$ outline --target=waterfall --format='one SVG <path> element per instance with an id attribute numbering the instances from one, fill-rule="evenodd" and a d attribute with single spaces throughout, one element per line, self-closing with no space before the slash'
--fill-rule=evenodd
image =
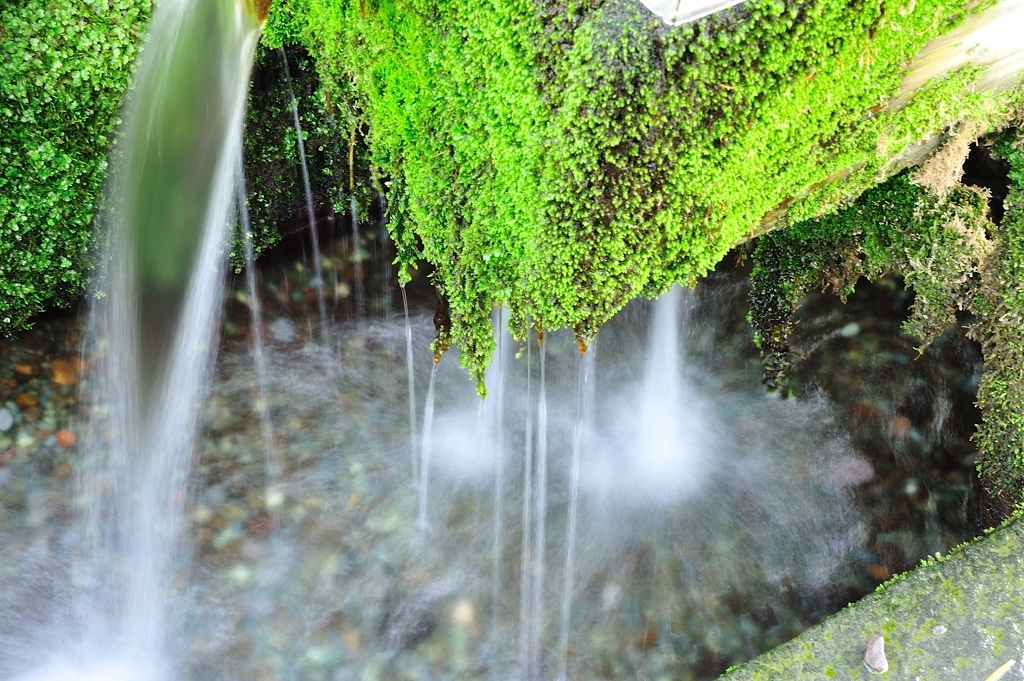
<path id="1" fill-rule="evenodd" d="M 493 439 L 495 469 L 494 474 L 494 507 L 492 529 L 493 542 L 492 555 L 492 641 L 496 643 L 499 639 L 501 582 L 501 572 L 504 502 L 504 401 L 505 379 L 508 368 L 506 360 L 505 328 L 507 323 L 507 314 L 502 306 L 493 313 L 497 343 L 497 350 L 492 364 L 496 374 L 496 385 L 490 435 Z"/>
<path id="2" fill-rule="evenodd" d="M 352 233 L 354 273 L 353 271 L 356 311 L 356 317 L 362 317 L 364 313 L 365 301 L 364 284 L 363 259 L 358 219 L 358 206 L 354 192 L 350 198 L 350 206 Z"/>
<path id="3" fill-rule="evenodd" d="M 594 359 L 593 342 L 589 353 L 582 347 L 578 362 L 578 373 L 576 423 L 574 431 L 570 475 L 569 504 L 566 537 L 566 555 L 564 568 L 559 651 L 560 658 L 558 680 L 567 680 L 568 653 L 571 618 L 571 608 L 574 583 L 575 556 L 578 519 L 580 468 L 583 442 L 585 418 L 587 410 L 588 394 L 592 388 Z"/>
<path id="4" fill-rule="evenodd" d="M 223 287 L 224 255 L 236 186 L 249 73 L 263 20 L 240 3 L 191 0 L 166 0 L 157 5 L 107 187 L 107 206 L 99 221 L 106 252 L 90 319 L 91 346 L 97 357 L 91 370 L 93 406 L 77 495 L 83 512 L 84 548 L 75 579 L 83 587 L 76 604 L 78 630 L 66 635 L 80 644 L 63 646 L 49 665 L 25 677 L 33 680 L 98 679 L 164 680 L 176 677 L 163 649 L 170 619 L 166 604 L 189 552 L 181 537 L 184 494 L 193 458 L 197 409 L 209 375 Z"/>
<path id="5" fill-rule="evenodd" d="M 546 347 L 543 331 L 538 330 L 539 358 L 539 377 L 536 482 L 536 499 L 534 537 L 532 601 L 531 644 L 530 677 L 540 678 L 541 659 L 540 659 L 544 609 L 544 588 L 546 573 L 545 554 L 547 502 L 547 468 L 548 456 L 547 435 L 548 413 L 546 394 Z"/>
<path id="6" fill-rule="evenodd" d="M 520 634 L 519 638 L 520 662 L 524 677 L 530 678 L 531 654 L 531 630 L 532 620 L 531 613 L 532 563 L 531 559 L 532 543 L 533 471 L 533 416 L 531 406 L 531 381 L 532 375 L 530 338 L 528 332 L 525 340 L 527 377 L 526 388 L 524 442 L 523 486 L 521 580 L 520 589 Z"/>

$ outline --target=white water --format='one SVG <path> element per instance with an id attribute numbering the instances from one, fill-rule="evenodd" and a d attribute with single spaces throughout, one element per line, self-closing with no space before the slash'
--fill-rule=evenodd
<path id="1" fill-rule="evenodd" d="M 533 420 L 532 399 L 532 364 L 530 335 L 528 330 L 525 340 L 526 350 L 526 369 L 527 373 L 526 390 L 523 469 L 522 532 L 520 575 L 520 604 L 519 633 L 520 663 L 524 677 L 531 678 L 532 647 L 532 629 L 533 620 L 531 609 L 533 566 L 532 560 L 533 542 L 533 506 L 535 502 L 533 492 Z"/>
<path id="2" fill-rule="evenodd" d="M 314 283 L 317 293 L 321 339 L 326 340 L 328 331 L 326 309 L 324 297 L 324 285 L 318 233 L 313 203 L 303 136 L 298 109 L 298 104 L 291 81 L 287 55 L 282 46 L 280 53 L 290 97 L 301 165 L 301 171 L 306 203 L 313 254 L 315 279 Z"/>
<path id="3" fill-rule="evenodd" d="M 160 681 L 173 678 L 176 664 L 164 653 L 175 582 L 190 554 L 181 536 L 184 494 L 193 457 L 198 401 L 204 392 L 217 331 L 230 212 L 235 200 L 242 125 L 250 67 L 261 27 L 241 3 L 166 0 L 158 5 L 119 143 L 123 155 L 112 170 L 102 236 L 106 244 L 102 289 L 91 312 L 91 346 L 98 357 L 90 372 L 93 403 L 77 497 L 83 516 L 83 535 L 73 579 L 72 618 L 55 622 L 49 636 L 55 649 L 35 652 L 48 663 L 23 677 L 34 680 L 121 679 Z"/>
<path id="4" fill-rule="evenodd" d="M 417 524 L 422 535 L 426 533 L 428 526 L 429 476 L 431 461 L 433 428 L 434 424 L 435 390 L 437 373 L 440 362 L 435 360 L 432 368 L 425 405 L 422 440 L 420 451 L 421 455 L 419 482 L 419 506 Z"/>
<path id="5" fill-rule="evenodd" d="M 281 466 L 274 436 L 270 413 L 264 338 L 263 333 L 263 316 L 256 277 L 255 256 L 252 242 L 251 223 L 246 198 L 246 186 L 241 157 L 237 165 L 237 198 L 242 234 L 242 240 L 246 261 L 245 277 L 251 318 L 252 348 L 258 391 L 258 403 L 255 408 L 259 415 L 261 432 L 264 448 L 264 461 L 266 484 L 265 500 L 276 528 L 280 523 L 278 508 L 280 502 Z"/>
<path id="6" fill-rule="evenodd" d="M 508 319 L 507 313 L 503 307 L 499 307 L 492 315 L 497 344 L 496 355 L 491 364 L 495 381 L 489 382 L 494 392 L 488 396 L 493 408 L 489 421 L 489 440 L 493 438 L 494 479 L 493 496 L 494 503 L 492 529 L 493 544 L 492 553 L 492 616 L 491 631 L 492 641 L 498 641 L 500 636 L 502 579 L 502 546 L 504 535 L 504 486 L 505 430 L 504 419 L 505 379 L 509 366 L 511 338 L 505 338 L 508 334 L 506 330 Z"/>
<path id="7" fill-rule="evenodd" d="M 417 433 L 416 418 L 415 381 L 413 355 L 413 348 L 412 329 L 410 320 L 407 294 L 405 284 L 401 284 L 401 289 L 403 304 L 405 329 L 408 394 L 410 447 L 411 467 L 414 486 L 417 482 L 419 474 L 419 464 L 417 456 L 416 437 Z"/>
<path id="8" fill-rule="evenodd" d="M 530 645 L 531 655 L 528 671 L 531 678 L 539 678 L 541 667 L 541 639 L 543 634 L 544 612 L 544 587 L 546 576 L 545 554 L 546 540 L 548 455 L 547 437 L 548 433 L 548 408 L 546 394 L 546 344 L 542 332 L 538 334 L 539 348 L 539 379 L 537 445 L 535 520 L 534 534 L 532 602 L 530 634 L 531 641 Z"/>
<path id="9" fill-rule="evenodd" d="M 591 342 L 590 349 L 578 358 L 578 372 L 576 422 L 573 437 L 572 454 L 570 471 L 568 517 L 565 543 L 566 553 L 563 575 L 560 636 L 559 641 L 559 664 L 558 679 L 563 680 L 568 678 L 567 660 L 568 656 L 575 571 L 575 557 L 577 546 L 577 533 L 579 502 L 579 483 L 585 423 L 588 404 L 588 394 L 593 384 L 594 348 L 595 343 Z"/>

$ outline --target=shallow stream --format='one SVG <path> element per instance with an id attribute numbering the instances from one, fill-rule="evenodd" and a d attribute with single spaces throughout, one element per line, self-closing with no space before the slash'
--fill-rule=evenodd
<path id="1" fill-rule="evenodd" d="M 425 528 L 416 523 L 422 491 L 415 474 L 421 452 L 411 452 L 404 320 L 398 292 L 367 267 L 365 317 L 356 317 L 351 242 L 341 238 L 323 245 L 330 341 L 321 343 L 312 270 L 298 254 L 269 259 L 260 269 L 269 405 L 282 479 L 268 494 L 245 278 L 230 281 L 215 377 L 202 409 L 201 452 L 186 496 L 192 555 L 170 605 L 170 648 L 178 679 L 315 679 L 552 678 L 564 657 L 570 678 L 707 679 L 795 635 L 924 557 L 976 535 L 981 517 L 970 439 L 980 356 L 957 332 L 945 335 L 920 359 L 897 329 L 910 301 L 897 278 L 861 286 L 846 307 L 827 296 L 813 296 L 800 311 L 793 399 L 765 394 L 746 316 L 744 272 L 728 267 L 677 298 L 674 355 L 653 359 L 652 302 L 634 301 L 601 331 L 592 347 L 593 375 L 582 413 L 578 513 L 569 601 L 568 646 L 560 646 L 566 570 L 568 499 L 580 360 L 570 333 L 550 333 L 545 342 L 548 458 L 544 523 L 537 524 L 539 347 L 502 338 L 504 392 L 498 409 L 497 364 L 489 375 L 490 396 L 482 403 L 452 350 L 437 371 Z M 59 634 L 74 585 L 71 568 L 80 537 L 70 493 L 77 466 L 75 390 L 88 390 L 75 363 L 76 321 L 56 316 L 0 351 L 0 400 L 15 419 L 0 441 L 0 677 L 24 671 L 68 644 Z M 418 430 L 432 366 L 432 294 L 422 281 L 410 285 Z M 524 478 L 528 413 L 532 475 Z M 365 236 L 365 256 L 382 246 Z M 535 537 L 543 531 L 543 561 Z"/>

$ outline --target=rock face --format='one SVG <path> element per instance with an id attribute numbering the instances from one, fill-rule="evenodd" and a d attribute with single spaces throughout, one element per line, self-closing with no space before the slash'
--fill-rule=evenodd
<path id="1" fill-rule="evenodd" d="M 884 647 L 884 638 L 876 634 L 869 639 L 864 659 L 865 665 L 872 674 L 881 674 L 888 671 L 888 664 Z"/>

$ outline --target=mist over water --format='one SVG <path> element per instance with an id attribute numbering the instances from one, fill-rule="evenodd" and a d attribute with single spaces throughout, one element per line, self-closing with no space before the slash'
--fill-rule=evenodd
<path id="1" fill-rule="evenodd" d="M 163 672 L 176 679 L 337 678 L 405 676 L 520 677 L 526 664 L 535 678 L 553 677 L 559 667 L 562 611 L 568 595 L 567 676 L 597 674 L 609 654 L 622 674 L 669 672 L 676 678 L 698 678 L 708 650 L 723 650 L 730 660 L 744 659 L 766 647 L 750 630 L 752 618 L 776 618 L 780 637 L 797 626 L 792 611 L 814 620 L 828 615 L 830 593 L 864 568 L 865 511 L 853 502 L 851 489 L 874 475 L 870 464 L 852 449 L 825 396 L 795 402 L 765 395 L 757 379 L 720 370 L 726 349 L 693 292 L 677 289 L 655 302 L 635 301 L 601 331 L 594 347 L 591 391 L 579 422 L 579 355 L 571 332 L 548 333 L 543 346 L 545 410 L 540 409 L 540 352 L 517 354 L 516 342 L 505 336 L 500 436 L 495 384 L 483 403 L 453 350 L 436 366 L 428 345 L 434 333 L 430 316 L 419 311 L 409 318 L 418 406 L 434 405 L 428 444 L 417 434 L 430 453 L 418 478 L 430 484 L 424 495 L 411 468 L 405 317 L 357 320 L 330 330 L 337 343 L 326 349 L 312 339 L 267 335 L 265 353 L 266 407 L 281 456 L 279 526 L 265 532 L 266 505 L 261 393 L 249 342 L 224 344 L 203 410 L 202 455 L 184 501 L 186 533 L 194 543 L 194 561 L 169 592 L 164 665 L 120 656 L 92 678 Z M 573 590 L 564 590 L 574 430 L 581 425 Z M 30 564 L 59 572 L 67 554 L 58 541 L 16 558 L 27 573 Z M 535 410 L 533 473 L 541 471 L 541 431 L 546 435 L 546 476 L 525 484 L 527 409 Z M 69 670 L 53 666 L 29 679 L 74 678 Z M 46 625 L 41 639 L 66 651 L 66 641 Z M 531 525 L 532 556 L 523 557 L 523 522 Z M 51 604 L 28 601 L 17 612 L 53 611 Z M 532 567 L 529 599 L 523 599 L 523 564 Z M 84 654 L 69 653 L 60 663 L 80 670 Z M 499 506 L 495 494 L 499 459 L 504 465 Z"/>
<path id="2" fill-rule="evenodd" d="M 223 262 L 237 179 L 234 165 L 241 152 L 241 131 L 250 67 L 261 27 L 243 3 L 166 0 L 156 8 L 135 89 L 130 94 L 99 229 L 106 251 L 90 318 L 90 337 L 85 353 L 92 365 L 88 383 L 91 404 L 76 492 L 78 519 L 66 541 L 72 551 L 47 565 L 55 592 L 50 612 L 36 612 L 36 622 L 21 633 L 27 646 L 10 655 L 0 650 L 0 671 L 36 681 L 77 679 L 159 681 L 174 677 L 164 651 L 177 580 L 190 555 L 183 537 L 183 510 L 199 416 L 197 405 L 210 374 L 223 289 Z"/>

